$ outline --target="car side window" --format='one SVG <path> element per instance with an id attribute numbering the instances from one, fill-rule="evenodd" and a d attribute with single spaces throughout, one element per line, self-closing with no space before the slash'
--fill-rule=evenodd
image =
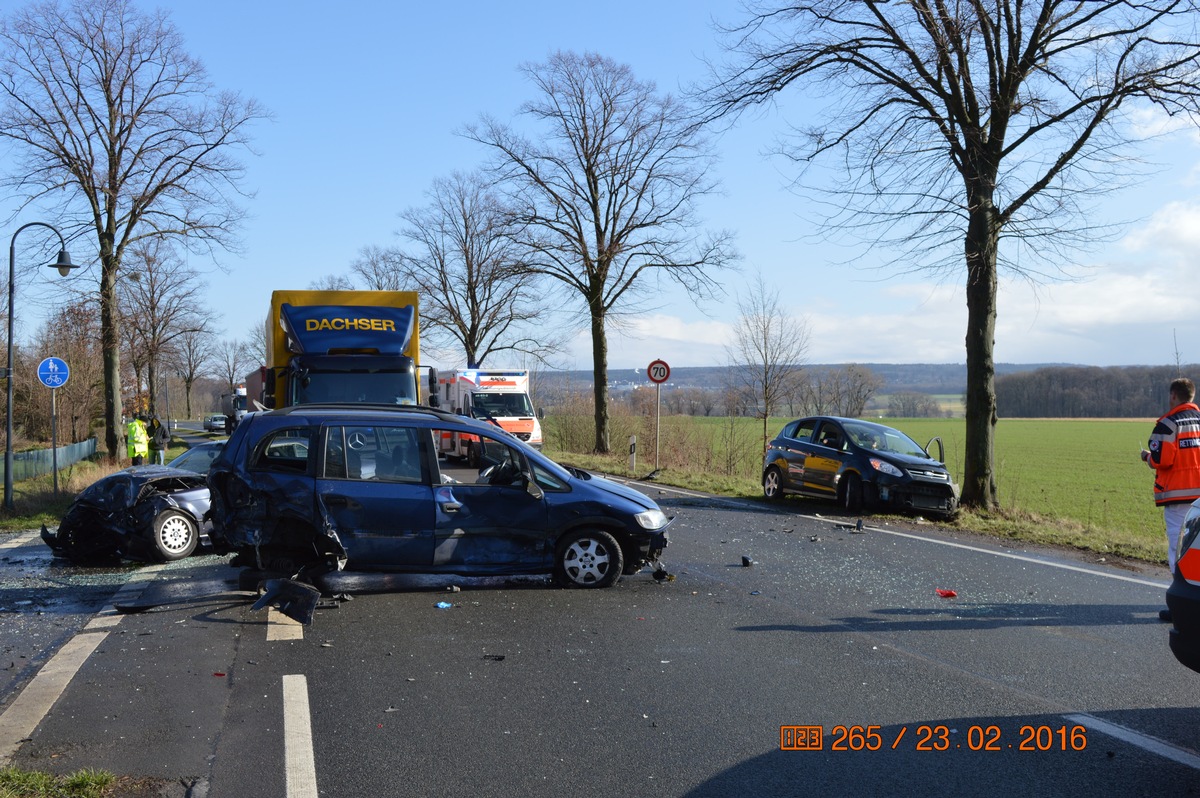
<path id="1" fill-rule="evenodd" d="M 805 422 L 797 422 L 794 430 L 791 436 L 795 439 L 802 441 L 811 441 L 816 424 L 815 420 Z"/>
<path id="2" fill-rule="evenodd" d="M 556 476 L 540 466 L 536 463 L 531 463 L 531 468 L 535 482 L 544 490 L 549 491 L 560 492 L 566 490 L 566 485 Z"/>
<path id="3" fill-rule="evenodd" d="M 818 443 L 823 446 L 834 449 L 841 449 L 844 443 L 844 439 L 840 429 L 829 423 L 825 423 L 820 430 Z"/>
<path id="4" fill-rule="evenodd" d="M 307 428 L 278 430 L 260 442 L 251 465 L 251 469 L 295 473 L 307 473 L 310 448 L 311 431 Z"/>
<path id="5" fill-rule="evenodd" d="M 439 450 L 437 460 L 439 472 L 435 481 L 445 484 L 483 484 L 495 486 L 524 485 L 522 478 L 524 459 L 518 450 L 499 439 L 480 434 L 475 448 L 478 459 L 477 465 L 471 463 L 468 458 Z M 433 429 L 432 441 L 448 440 L 454 433 L 462 434 L 460 430 L 449 430 Z"/>
<path id="6" fill-rule="evenodd" d="M 416 429 L 405 427 L 381 428 L 379 438 L 379 447 L 375 453 L 374 478 L 382 481 L 412 483 L 422 482 L 424 475 L 423 459 Z"/>

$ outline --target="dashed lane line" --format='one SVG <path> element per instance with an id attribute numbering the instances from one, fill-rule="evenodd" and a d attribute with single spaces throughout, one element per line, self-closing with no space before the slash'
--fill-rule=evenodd
<path id="1" fill-rule="evenodd" d="M 34 678 L 0 716 L 0 763 L 8 764 L 23 742 L 28 739 L 70 682 L 84 662 L 107 636 L 107 632 L 95 633 L 81 633 L 70 640 L 42 667 Z"/>
<path id="2" fill-rule="evenodd" d="M 871 526 L 866 526 L 866 531 L 874 532 L 972 551 L 979 553 L 1051 567 L 1119 581 L 1123 581 L 1165 590 L 1170 586 L 1168 582 L 1132 577 L 1069 564 L 1064 562 L 946 540 L 928 536 Z M 762 510 L 762 505 L 743 500 L 726 498 L 687 490 L 630 480 L 627 484 L 636 484 L 648 488 L 652 487 L 664 493 L 673 493 L 691 498 L 702 498 L 745 509 Z M 845 518 L 825 518 L 818 514 L 790 513 L 796 516 L 837 526 L 848 526 Z"/>
<path id="3" fill-rule="evenodd" d="M 141 593 L 165 566 L 157 565 L 139 570 L 137 581 L 125 584 L 113 597 L 113 601 L 98 612 L 81 632 L 66 643 L 41 669 L 0 715 L 0 764 L 7 764 L 16 753 L 24 741 L 28 740 L 62 694 L 87 659 L 105 639 L 109 629 L 120 622 L 121 616 L 115 609 L 114 604 L 129 596 Z"/>
<path id="4" fill-rule="evenodd" d="M 303 640 L 304 626 L 298 621 L 287 616 L 273 607 L 268 607 L 267 641 L 296 640 Z"/>
<path id="5" fill-rule="evenodd" d="M 2 542 L 0 542 L 0 551 L 16 548 L 32 541 L 40 535 L 39 531 L 33 530 L 15 534 L 7 538 Z"/>
<path id="6" fill-rule="evenodd" d="M 282 680 L 284 727 L 286 798 L 318 798 L 316 777 L 309 701 L 306 677 L 302 675 L 283 675 Z"/>

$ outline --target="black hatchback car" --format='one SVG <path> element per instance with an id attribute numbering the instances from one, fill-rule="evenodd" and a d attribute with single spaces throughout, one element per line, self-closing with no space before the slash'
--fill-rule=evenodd
<path id="1" fill-rule="evenodd" d="M 762 483 L 765 496 L 775 500 L 789 494 L 834 499 L 845 509 L 852 512 L 875 508 L 926 512 L 949 517 L 958 511 L 958 488 L 944 464 L 944 453 L 941 440 L 935 437 L 929 445 L 938 444 L 938 459 L 931 457 L 928 451 L 899 430 L 869 421 L 838 417 L 819 416 L 795 420 L 787 424 L 769 445 L 763 464 Z"/>
<path id="2" fill-rule="evenodd" d="M 580 470 L 564 468 L 494 425 L 419 406 L 304 405 L 245 416 L 212 466 L 208 479 L 211 488 L 214 549 L 238 552 L 233 564 L 286 573 L 344 570 L 407 573 L 444 573 L 473 576 L 552 573 L 568 586 L 604 587 L 657 561 L 666 546 L 668 519 L 653 500 L 630 488 Z M 480 455 L 479 468 L 454 457 L 453 436 L 472 438 Z"/>

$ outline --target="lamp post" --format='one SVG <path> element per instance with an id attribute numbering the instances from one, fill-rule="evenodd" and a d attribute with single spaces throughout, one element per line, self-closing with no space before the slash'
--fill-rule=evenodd
<path id="1" fill-rule="evenodd" d="M 17 236 L 25 229 L 35 226 L 45 227 L 54 232 L 59 238 L 61 247 L 55 264 L 50 264 L 58 269 L 60 275 L 66 277 L 75 266 L 65 248 L 65 241 L 59 231 L 51 225 L 41 222 L 30 222 L 17 229 L 10 242 L 7 333 L 7 368 L 3 371 L 7 381 L 6 436 L 4 467 L 4 487 L 3 504 L 5 509 L 10 512 L 14 510 L 13 495 L 13 407 L 14 396 L 13 375 L 13 355 L 15 275 L 15 245 Z"/>

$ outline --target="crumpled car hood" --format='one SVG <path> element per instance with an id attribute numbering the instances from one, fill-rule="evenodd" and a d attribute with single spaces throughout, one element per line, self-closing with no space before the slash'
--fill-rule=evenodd
<path id="1" fill-rule="evenodd" d="M 52 550 L 74 560 L 82 560 L 122 555 L 137 556 L 148 551 L 154 518 L 165 508 L 179 508 L 191 514 L 200 523 L 208 508 L 209 494 L 205 475 L 166 466 L 133 466 L 98 480 L 78 495 L 55 531 L 42 527 L 41 538 Z"/>

